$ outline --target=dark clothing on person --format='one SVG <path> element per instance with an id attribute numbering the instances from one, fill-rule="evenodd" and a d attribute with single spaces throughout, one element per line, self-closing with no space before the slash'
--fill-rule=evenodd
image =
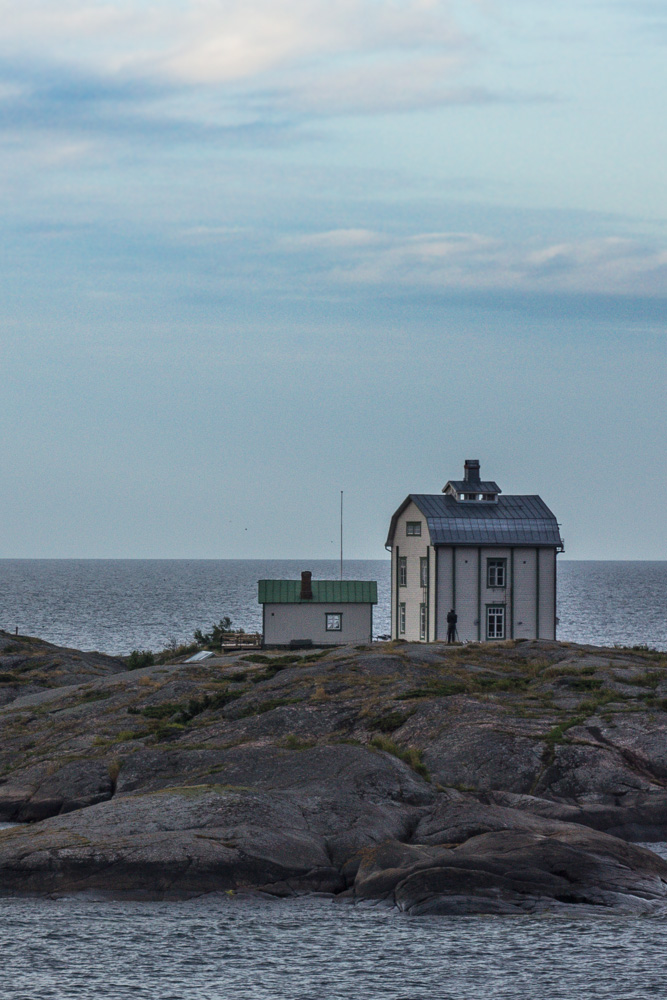
<path id="1" fill-rule="evenodd" d="M 456 634 L 456 627 L 458 618 L 453 608 L 447 615 L 447 623 L 448 627 L 447 634 L 447 641 L 450 645 L 455 642 Z"/>

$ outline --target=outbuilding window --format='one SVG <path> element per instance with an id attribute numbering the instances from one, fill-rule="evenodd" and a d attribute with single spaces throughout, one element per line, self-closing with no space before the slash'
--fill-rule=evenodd
<path id="1" fill-rule="evenodd" d="M 325 617 L 326 619 L 326 631 L 342 631 L 342 613 L 326 613 Z"/>
<path id="2" fill-rule="evenodd" d="M 506 559 L 487 559 L 487 586 L 490 588 L 500 588 L 506 586 Z"/>
<path id="3" fill-rule="evenodd" d="M 421 536 L 421 522 L 408 521 L 406 524 L 406 534 L 409 536 Z"/>
<path id="4" fill-rule="evenodd" d="M 487 639 L 505 639 L 505 605 L 487 605 Z"/>

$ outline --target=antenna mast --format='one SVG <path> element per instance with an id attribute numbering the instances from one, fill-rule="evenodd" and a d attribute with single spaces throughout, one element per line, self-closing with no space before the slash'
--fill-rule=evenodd
<path id="1" fill-rule="evenodd" d="M 341 489 L 340 494 L 340 579 L 342 582 L 343 576 L 343 492 Z"/>

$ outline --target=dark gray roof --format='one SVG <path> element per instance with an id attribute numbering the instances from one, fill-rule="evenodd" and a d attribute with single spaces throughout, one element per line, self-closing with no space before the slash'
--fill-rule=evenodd
<path id="1" fill-rule="evenodd" d="M 474 481 L 468 480 L 454 481 L 450 480 L 446 485 L 444 489 L 451 485 L 458 493 L 493 493 L 497 494 L 502 491 L 494 481 Z"/>
<path id="2" fill-rule="evenodd" d="M 387 541 L 387 546 L 392 543 L 398 517 L 410 502 L 414 502 L 426 518 L 432 545 L 464 544 L 477 545 L 521 545 L 563 547 L 556 518 L 539 496 L 499 496 L 496 503 L 473 503 L 458 501 L 452 496 L 440 494 L 413 494 L 408 497 L 393 516 Z"/>

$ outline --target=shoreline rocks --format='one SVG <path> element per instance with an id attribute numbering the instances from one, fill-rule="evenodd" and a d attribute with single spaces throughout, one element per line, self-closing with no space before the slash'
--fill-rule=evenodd
<path id="1" fill-rule="evenodd" d="M 234 654 L 212 664 L 166 664 L 129 672 L 120 660 L 70 651 L 11 636 L 9 672 L 0 642 L 0 705 L 0 820 L 26 824 L 0 831 L 0 895 L 94 893 L 133 898 L 177 899 L 209 892 L 261 892 L 276 896 L 320 892 L 351 900 L 389 904 L 409 914 L 568 912 L 654 913 L 667 908 L 667 862 L 628 841 L 667 839 L 667 656 L 545 642 L 489 644 L 475 647 L 417 646 L 395 643 L 301 654 Z"/>

